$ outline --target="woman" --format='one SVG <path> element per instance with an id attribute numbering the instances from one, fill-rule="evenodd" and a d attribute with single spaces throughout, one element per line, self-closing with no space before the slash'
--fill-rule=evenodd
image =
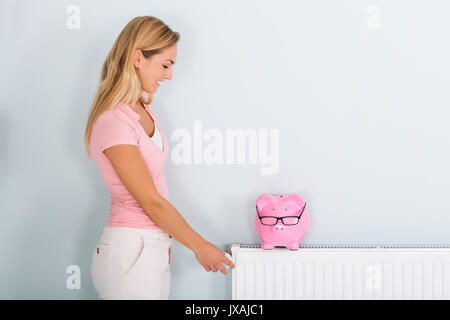
<path id="1" fill-rule="evenodd" d="M 227 273 L 225 265 L 234 268 L 234 264 L 214 245 L 203 238 L 190 227 L 175 208 L 170 203 L 163 167 L 168 154 L 167 140 L 150 105 L 161 81 L 172 79 L 172 69 L 177 59 L 177 42 L 180 36 L 157 18 L 150 16 L 141 16 L 131 20 L 120 33 L 103 65 L 99 87 L 89 116 L 85 134 L 85 142 L 88 153 L 96 162 L 111 195 L 111 206 L 103 233 L 93 253 L 91 272 L 94 285 L 101 299 L 168 299 L 170 283 L 170 245 L 174 239 L 193 251 L 198 262 L 208 271 Z"/>

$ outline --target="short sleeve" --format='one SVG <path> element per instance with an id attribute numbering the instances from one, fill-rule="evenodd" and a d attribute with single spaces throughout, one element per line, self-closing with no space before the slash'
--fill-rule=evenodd
<path id="1" fill-rule="evenodd" d="M 95 152 L 102 153 L 106 149 L 114 145 L 125 144 L 138 145 L 138 140 L 136 132 L 132 125 L 125 120 L 120 118 L 116 115 L 112 114 L 102 114 L 97 120 L 93 128 L 91 138 L 91 142 L 92 147 Z"/>

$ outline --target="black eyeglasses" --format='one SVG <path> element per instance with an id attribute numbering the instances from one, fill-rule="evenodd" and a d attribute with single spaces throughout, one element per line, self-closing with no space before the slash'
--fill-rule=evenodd
<path id="1" fill-rule="evenodd" d="M 284 225 L 289 225 L 287 226 L 299 224 L 298 223 L 304 210 L 306 206 L 306 201 L 304 205 L 304 206 L 299 216 L 290 216 L 280 217 L 270 216 L 266 216 L 260 217 L 258 209 L 256 205 L 256 207 L 257 213 L 260 220 L 263 225 L 272 226 L 277 224 L 280 219 Z"/>

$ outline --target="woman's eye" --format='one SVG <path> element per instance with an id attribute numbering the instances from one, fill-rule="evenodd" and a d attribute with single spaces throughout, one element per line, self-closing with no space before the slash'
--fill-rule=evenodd
<path id="1" fill-rule="evenodd" d="M 169 66 L 163 65 L 163 67 L 167 69 L 168 67 Z"/>

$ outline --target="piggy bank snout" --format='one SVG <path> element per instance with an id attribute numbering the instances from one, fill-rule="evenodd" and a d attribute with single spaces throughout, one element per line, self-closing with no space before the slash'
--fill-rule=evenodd
<path id="1" fill-rule="evenodd" d="M 278 232 L 282 232 L 284 229 L 286 227 L 281 224 L 276 224 L 276 225 L 272 227 L 272 231 L 278 233 Z"/>

